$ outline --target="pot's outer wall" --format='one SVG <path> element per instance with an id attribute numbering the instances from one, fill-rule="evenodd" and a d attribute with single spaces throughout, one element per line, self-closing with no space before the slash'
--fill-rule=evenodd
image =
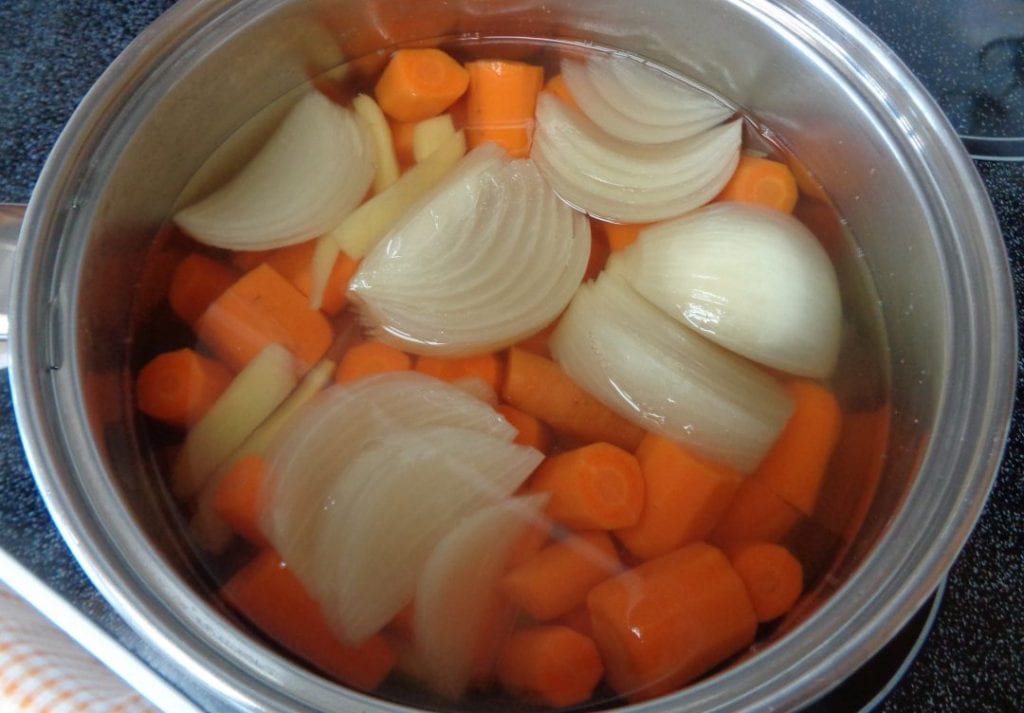
<path id="1" fill-rule="evenodd" d="M 1017 412 L 1009 451 L 985 515 L 953 571 L 936 629 L 910 673 L 885 704 L 882 710 L 1009 710 L 1024 699 L 1024 620 L 1014 614 L 1024 607 L 1024 486 L 1019 475 L 1024 469 L 1024 440 Z M 0 78 L 0 201 L 26 201 L 47 152 L 79 99 L 126 43 L 171 2 L 152 0 L 109 2 L 70 0 L 40 3 L 29 0 L 6 0 L 0 4 Z M 51 580 L 56 588 L 118 633 L 131 636 L 105 603 L 89 587 L 48 519 L 25 465 L 11 411 L 9 388 L 5 382 L 0 391 L 0 546 L 28 559 L 29 567 Z M 1010 249 L 1018 295 L 1024 290 L 1024 209 L 1018 197 L 1024 194 L 1024 167 L 1020 164 L 984 164 L 980 167 L 992 194 Z"/>

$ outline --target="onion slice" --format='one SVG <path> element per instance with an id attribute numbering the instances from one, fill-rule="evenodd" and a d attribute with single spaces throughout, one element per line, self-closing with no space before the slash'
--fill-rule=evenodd
<path id="1" fill-rule="evenodd" d="M 457 387 L 416 372 L 395 372 L 368 377 L 343 386 L 332 386 L 315 396 L 281 433 L 268 453 L 267 507 L 262 528 L 282 557 L 302 577 L 309 573 L 315 560 L 314 544 L 317 534 L 335 521 L 335 504 L 328 502 L 328 494 L 350 463 L 370 441 L 394 430 L 428 426 L 451 426 L 474 430 L 510 443 L 516 435 L 516 429 L 488 405 Z"/>
<path id="2" fill-rule="evenodd" d="M 784 389 L 773 379 L 748 362 L 705 339 L 695 331 L 680 324 L 635 292 L 620 276 L 604 271 L 595 282 L 582 285 L 549 340 L 553 357 L 573 380 L 616 412 L 640 426 L 682 443 L 709 459 L 730 466 L 745 474 L 753 471 L 773 444 L 791 414 L 792 404 Z"/>
<path id="3" fill-rule="evenodd" d="M 415 594 L 414 628 L 415 656 L 420 665 L 418 671 L 430 689 L 449 700 L 458 699 L 464 692 L 474 671 L 480 638 L 492 611 L 502 605 L 498 585 L 513 547 L 528 527 L 542 519 L 542 511 L 548 501 L 547 493 L 508 499 L 480 510 L 466 518 L 437 545 L 424 567 Z"/>
<path id="4" fill-rule="evenodd" d="M 235 250 L 264 250 L 303 242 L 335 228 L 362 200 L 375 175 L 373 149 L 365 128 L 353 113 L 314 91 L 301 98 L 271 138 L 231 181 L 204 199 L 177 212 L 173 220 L 184 231 L 198 241 L 213 246 Z"/>
<path id="5" fill-rule="evenodd" d="M 607 53 L 583 60 L 566 59 L 561 62 L 561 71 L 573 98 L 584 114 L 607 133 L 619 139 L 641 143 L 664 143 L 688 138 L 722 123 L 734 113 L 732 109 L 710 95 L 673 78 L 653 67 L 628 56 Z"/>
<path id="6" fill-rule="evenodd" d="M 487 142 L 471 152 L 420 207 L 409 214 L 364 260 L 350 283 L 349 294 L 360 304 L 361 318 L 375 338 L 416 353 L 446 356 L 472 355 L 502 348 L 533 334 L 552 321 L 564 308 L 584 275 L 591 245 L 589 222 L 556 197 L 531 160 L 512 160 L 496 145 Z"/>
<path id="7" fill-rule="evenodd" d="M 841 328 L 841 305 L 838 282 L 829 257 L 813 234 L 795 218 L 777 211 L 737 202 L 711 205 L 680 218 L 645 229 L 637 242 L 615 257 L 608 269 L 621 273 L 634 289 L 669 315 L 730 350 L 765 365 L 800 376 L 825 379 L 832 373 L 837 359 Z"/>
<path id="8" fill-rule="evenodd" d="M 319 556 L 314 579 L 326 578 L 330 586 L 315 587 L 325 610 L 335 623 L 336 632 L 347 642 L 356 645 L 371 637 L 412 600 L 420 576 L 434 547 L 464 518 L 486 505 L 500 502 L 520 486 L 544 457 L 537 449 L 508 442 L 469 428 L 438 427 L 396 431 L 369 443 L 347 469 L 339 484 L 358 483 L 358 488 L 346 488 L 347 510 L 337 519 L 341 524 L 340 537 L 324 536 L 318 544 L 320 551 L 330 550 L 334 556 Z"/>
<path id="9" fill-rule="evenodd" d="M 280 344 L 274 343 L 261 350 L 234 378 L 228 387 L 187 434 L 178 455 L 172 475 L 172 488 L 176 496 L 182 499 L 189 499 L 199 493 L 216 472 L 276 408 L 285 400 L 296 385 L 294 356 Z"/>
<path id="10" fill-rule="evenodd" d="M 616 138 L 608 134 L 589 119 L 546 92 L 538 97 L 537 120 L 532 158 L 558 194 L 571 204 L 604 220 L 627 223 L 652 222 L 678 216 L 710 201 L 725 186 L 738 164 L 742 133 L 742 120 L 738 119 L 683 140 L 659 144 L 640 144 Z"/>

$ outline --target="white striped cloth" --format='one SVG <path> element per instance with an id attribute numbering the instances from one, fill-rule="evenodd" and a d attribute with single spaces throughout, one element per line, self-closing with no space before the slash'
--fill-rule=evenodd
<path id="1" fill-rule="evenodd" d="M 152 713 L 156 710 L 138 693 L 15 593 L 0 582 L 0 713 Z"/>

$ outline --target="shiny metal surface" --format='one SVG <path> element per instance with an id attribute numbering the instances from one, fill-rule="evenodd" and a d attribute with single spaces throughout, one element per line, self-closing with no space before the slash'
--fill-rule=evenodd
<path id="1" fill-rule="evenodd" d="M 0 369 L 6 369 L 9 362 L 8 340 L 10 325 L 8 317 L 8 307 L 10 300 L 10 289 L 14 263 L 15 252 L 26 206 L 10 204 L 0 204 Z"/>
<path id="2" fill-rule="evenodd" d="M 997 225 L 974 168 L 942 115 L 905 69 L 850 17 L 824 0 L 653 0 L 629 2 L 554 0 L 392 2 L 192 0 L 179 3 L 123 54 L 87 97 L 59 141 L 30 204 L 14 285 L 13 381 L 18 417 L 34 472 L 58 526 L 101 591 L 134 627 L 173 657 L 201 688 L 232 709 L 395 710 L 394 706 L 329 684 L 253 642 L 214 601 L 180 536 L 182 525 L 139 438 L 126 392 L 132 328 L 146 308 L 148 291 L 137 295 L 138 273 L 154 232 L 204 158 L 250 116 L 305 81 L 308 74 L 401 42 L 467 33 L 564 38 L 626 48 L 694 78 L 754 116 L 818 178 L 844 216 L 878 292 L 888 346 L 885 389 L 893 406 L 892 439 L 881 487 L 864 525 L 807 610 L 807 618 L 769 649 L 700 684 L 642 707 L 649 711 L 789 709 L 820 696 L 870 656 L 924 602 L 954 558 L 979 514 L 1000 457 L 1011 405 L 1015 343 L 1011 288 Z"/>

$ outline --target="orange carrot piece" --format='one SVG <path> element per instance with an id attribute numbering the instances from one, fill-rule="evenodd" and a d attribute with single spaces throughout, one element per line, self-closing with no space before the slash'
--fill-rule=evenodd
<path id="1" fill-rule="evenodd" d="M 339 384 L 348 383 L 371 375 L 388 372 L 410 370 L 413 361 L 410 356 L 394 347 L 383 343 L 370 341 L 353 346 L 345 353 L 340 362 L 334 376 L 335 382 Z"/>
<path id="2" fill-rule="evenodd" d="M 731 546 L 726 552 L 732 565 L 743 581 L 749 595 L 759 622 L 769 622 L 788 612 L 796 603 L 803 590 L 803 568 L 799 560 L 786 548 L 777 544 L 765 542 L 750 542 Z"/>
<path id="3" fill-rule="evenodd" d="M 539 419 L 516 408 L 505 404 L 500 404 L 495 408 L 518 432 L 513 442 L 533 447 L 545 454 L 550 446 L 550 435 L 547 428 Z"/>
<path id="4" fill-rule="evenodd" d="M 650 224 L 624 224 L 604 223 L 603 228 L 609 247 L 612 252 L 618 252 L 632 245 L 638 238 L 641 231 Z"/>
<path id="5" fill-rule="evenodd" d="M 502 397 L 505 402 L 545 422 L 557 431 L 585 441 L 606 441 L 630 451 L 634 451 L 644 436 L 644 431 L 615 413 L 580 388 L 552 361 L 526 350 L 514 347 L 509 350 Z"/>
<path id="6" fill-rule="evenodd" d="M 666 555 L 646 562 L 598 585 L 588 595 L 587 602 L 595 639 L 607 669 L 607 680 L 613 689 L 633 702 L 655 697 L 678 689 L 751 644 L 757 630 L 757 618 L 743 582 L 722 551 L 704 543 L 693 543 Z"/>
<path id="7" fill-rule="evenodd" d="M 138 407 L 145 414 L 163 422 L 178 426 L 185 427 L 197 422 L 230 384 L 232 377 L 230 372 L 218 362 L 202 356 L 189 348 L 158 354 L 139 371 L 136 383 L 136 392 Z"/>
<path id="8" fill-rule="evenodd" d="M 530 477 L 527 486 L 530 491 L 550 493 L 550 497 L 545 512 L 551 518 L 573 529 L 616 529 L 633 525 L 638 521 L 644 505 L 644 480 L 639 463 L 632 454 L 608 442 L 597 442 L 547 458 Z"/>
<path id="9" fill-rule="evenodd" d="M 578 111 L 579 107 L 571 93 L 565 80 L 562 74 L 556 74 L 547 81 L 544 90 L 551 93 L 560 99 L 573 109 Z"/>
<path id="10" fill-rule="evenodd" d="M 266 461 L 259 455 L 250 455 L 237 461 L 216 486 L 213 495 L 213 507 L 218 516 L 235 532 L 254 544 L 268 547 L 269 543 L 260 526 L 264 505 L 262 488 L 266 478 Z"/>
<path id="11" fill-rule="evenodd" d="M 311 308 L 306 298 L 298 289 L 265 262 L 243 276 L 210 305 L 195 325 L 198 337 L 232 368 L 239 370 L 271 343 L 279 343 L 294 355 L 303 371 L 314 365 L 327 351 L 333 338 L 332 330 L 323 314 Z"/>
<path id="12" fill-rule="evenodd" d="M 590 589 L 621 570 L 622 566 L 612 539 L 606 532 L 592 531 L 570 536 L 543 549 L 533 557 L 511 570 L 503 577 L 501 587 L 511 602 L 520 607 L 535 620 L 546 622 L 567 614 L 583 603 Z"/>
<path id="13" fill-rule="evenodd" d="M 552 533 L 552 524 L 547 520 L 543 518 L 530 523 L 514 545 L 506 559 L 506 568 L 510 570 L 531 559 L 549 543 Z"/>
<path id="14" fill-rule="evenodd" d="M 405 122 L 417 122 L 440 114 L 464 94 L 470 81 L 468 71 L 442 50 L 431 48 L 398 49 L 392 56 L 375 87 L 375 96 L 382 110 L 391 118 Z"/>
<path id="15" fill-rule="evenodd" d="M 715 199 L 717 201 L 733 201 L 757 204 L 786 213 L 792 213 L 799 196 L 795 177 L 789 167 L 780 162 L 764 158 L 742 155 L 733 176 Z"/>
<path id="16" fill-rule="evenodd" d="M 589 612 L 584 601 L 584 603 L 569 612 L 558 619 L 555 623 L 568 627 L 588 637 L 593 638 L 593 632 Z"/>
<path id="17" fill-rule="evenodd" d="M 356 648 L 342 644 L 330 631 L 328 622 L 317 603 L 274 551 L 266 550 L 232 577 L 222 588 L 223 598 L 267 635 L 295 654 L 346 684 L 362 691 L 372 691 L 385 679 L 395 665 L 397 656 L 385 639 L 378 634 Z"/>
<path id="18" fill-rule="evenodd" d="M 821 385 L 811 381 L 795 380 L 786 385 L 794 401 L 794 412 L 777 441 L 751 477 L 764 484 L 808 517 L 813 512 L 829 461 L 840 436 L 842 421 L 841 411 L 835 396 Z"/>
<path id="19" fill-rule="evenodd" d="M 708 538 L 711 543 L 721 547 L 744 541 L 753 540 L 776 542 L 781 541 L 801 519 L 800 512 L 765 485 L 748 476 L 742 483 Z"/>
<path id="20" fill-rule="evenodd" d="M 489 602 L 474 653 L 471 680 L 472 687 L 478 690 L 487 690 L 494 684 L 498 658 L 506 641 L 514 630 L 518 613 L 511 604 L 495 593 Z"/>
<path id="21" fill-rule="evenodd" d="M 588 700 L 603 674 L 603 665 L 593 640 L 567 627 L 554 625 L 533 627 L 514 632 L 505 643 L 498 661 L 497 669 L 500 682 L 507 691 L 530 701 L 554 707 L 564 707 L 579 704 Z"/>
<path id="22" fill-rule="evenodd" d="M 480 378 L 485 382 L 496 392 L 501 388 L 502 374 L 502 367 L 501 362 L 496 354 L 485 354 L 480 356 L 448 358 L 421 356 L 416 360 L 415 370 L 450 383 L 469 378 Z"/>
<path id="23" fill-rule="evenodd" d="M 418 122 L 404 122 L 391 120 L 389 123 L 391 130 L 393 146 L 400 166 L 403 170 L 415 164 L 414 145 L 415 128 Z"/>
<path id="24" fill-rule="evenodd" d="M 275 251 L 268 249 L 269 250 L 247 251 L 236 251 L 231 253 L 231 261 L 236 268 L 243 272 L 248 272 L 266 261 L 269 256 Z"/>
<path id="25" fill-rule="evenodd" d="M 597 231 L 592 231 L 591 238 L 591 249 L 584 275 L 585 280 L 595 279 L 604 268 L 610 253 L 609 245 L 604 235 Z"/>
<path id="26" fill-rule="evenodd" d="M 480 60 L 467 63 L 466 68 L 469 73 L 469 88 L 467 94 L 467 139 L 471 148 L 492 140 L 507 150 L 513 157 L 525 157 L 529 154 L 532 138 L 536 100 L 543 83 L 543 71 L 541 67 L 514 61 L 492 60 Z"/>
<path id="27" fill-rule="evenodd" d="M 295 286 L 306 298 L 311 294 L 313 281 L 312 267 L 316 241 L 313 240 L 273 250 L 249 254 L 260 257 L 253 267 L 266 263 Z M 326 285 L 320 310 L 332 316 L 341 312 L 347 304 L 346 294 L 349 282 L 358 268 L 358 262 L 341 252 L 335 263 Z M 256 258 L 248 258 L 240 261 L 247 264 Z"/>
<path id="28" fill-rule="evenodd" d="M 556 327 L 558 322 L 556 320 L 538 332 L 522 340 L 515 345 L 516 348 L 523 349 L 537 355 L 547 358 L 550 356 L 549 343 L 550 336 Z"/>
<path id="29" fill-rule="evenodd" d="M 169 285 L 168 300 L 172 311 L 187 324 L 193 325 L 210 304 L 235 282 L 237 275 L 232 269 L 212 259 L 199 254 L 190 254 L 181 261 L 175 269 Z"/>
<path id="30" fill-rule="evenodd" d="M 704 539 L 710 533 L 733 498 L 742 481 L 740 475 L 724 467 L 702 461 L 678 444 L 660 435 L 648 434 L 641 443 L 636 453 L 643 475 L 645 486 L 645 502 L 639 520 L 634 526 L 616 531 L 616 536 L 633 555 L 642 559 L 650 559 L 667 553 L 685 544 Z"/>

